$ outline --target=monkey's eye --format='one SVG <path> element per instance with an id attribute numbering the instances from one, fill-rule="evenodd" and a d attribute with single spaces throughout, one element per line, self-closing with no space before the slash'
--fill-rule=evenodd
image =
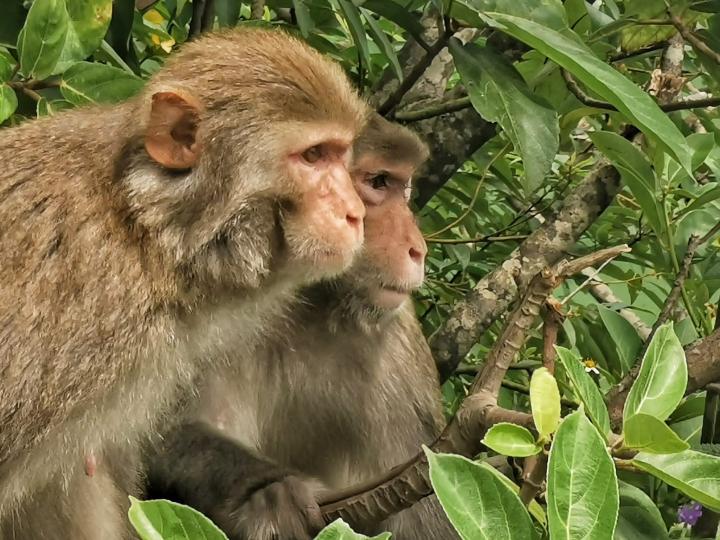
<path id="1" fill-rule="evenodd" d="M 371 184 L 373 189 L 379 190 L 384 189 L 388 187 L 390 181 L 387 173 L 381 173 L 371 177 L 369 180 Z"/>
<path id="2" fill-rule="evenodd" d="M 302 154 L 302 158 L 307 162 L 312 164 L 318 162 L 323 156 L 323 150 L 321 145 L 315 145 L 306 150 Z"/>

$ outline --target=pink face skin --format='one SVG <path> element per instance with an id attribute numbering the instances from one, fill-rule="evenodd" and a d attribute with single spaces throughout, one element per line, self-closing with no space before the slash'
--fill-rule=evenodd
<path id="1" fill-rule="evenodd" d="M 424 261 L 427 251 L 427 247 L 408 205 L 411 177 L 415 167 L 404 164 L 379 163 L 377 159 L 369 157 L 359 159 L 354 167 L 355 187 L 366 207 L 365 224 L 365 242 L 363 257 L 366 266 L 373 268 L 376 279 L 367 284 L 369 298 L 375 307 L 388 311 L 396 309 L 406 301 L 410 293 L 421 285 L 424 278 Z"/>

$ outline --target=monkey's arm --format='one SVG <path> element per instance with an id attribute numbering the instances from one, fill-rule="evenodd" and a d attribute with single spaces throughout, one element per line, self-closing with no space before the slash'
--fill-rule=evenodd
<path id="1" fill-rule="evenodd" d="M 146 464 L 148 479 L 147 498 L 164 498 L 190 505 L 207 515 L 233 539 L 264 538 L 261 531 L 266 527 L 282 532 L 281 538 L 310 538 L 324 525 L 316 499 L 318 483 L 261 457 L 202 421 L 187 422 L 168 433 L 161 444 L 147 453 Z"/>

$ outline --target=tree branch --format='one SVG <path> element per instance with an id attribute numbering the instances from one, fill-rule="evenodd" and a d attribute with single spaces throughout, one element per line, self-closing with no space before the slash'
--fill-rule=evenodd
<path id="1" fill-rule="evenodd" d="M 504 263 L 480 280 L 469 294 L 455 305 L 447 320 L 430 338 L 430 345 L 443 381 L 448 377 L 478 339 L 497 318 L 501 316 L 526 288 L 533 276 L 542 269 L 557 262 L 565 252 L 571 249 L 584 232 L 608 206 L 620 188 L 619 173 L 611 166 L 601 162 L 567 197 L 555 218 L 546 222 L 532 233 L 511 255 Z"/>

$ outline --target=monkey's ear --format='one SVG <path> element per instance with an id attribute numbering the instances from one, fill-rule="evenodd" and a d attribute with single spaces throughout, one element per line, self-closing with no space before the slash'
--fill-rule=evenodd
<path id="1" fill-rule="evenodd" d="M 201 107 L 199 103 L 191 97 L 172 92 L 158 92 L 153 95 L 150 116 L 145 137 L 145 148 L 150 157 L 159 164 L 164 167 L 175 170 L 189 169 L 196 165 L 200 155 L 200 144 L 196 139 Z"/>

